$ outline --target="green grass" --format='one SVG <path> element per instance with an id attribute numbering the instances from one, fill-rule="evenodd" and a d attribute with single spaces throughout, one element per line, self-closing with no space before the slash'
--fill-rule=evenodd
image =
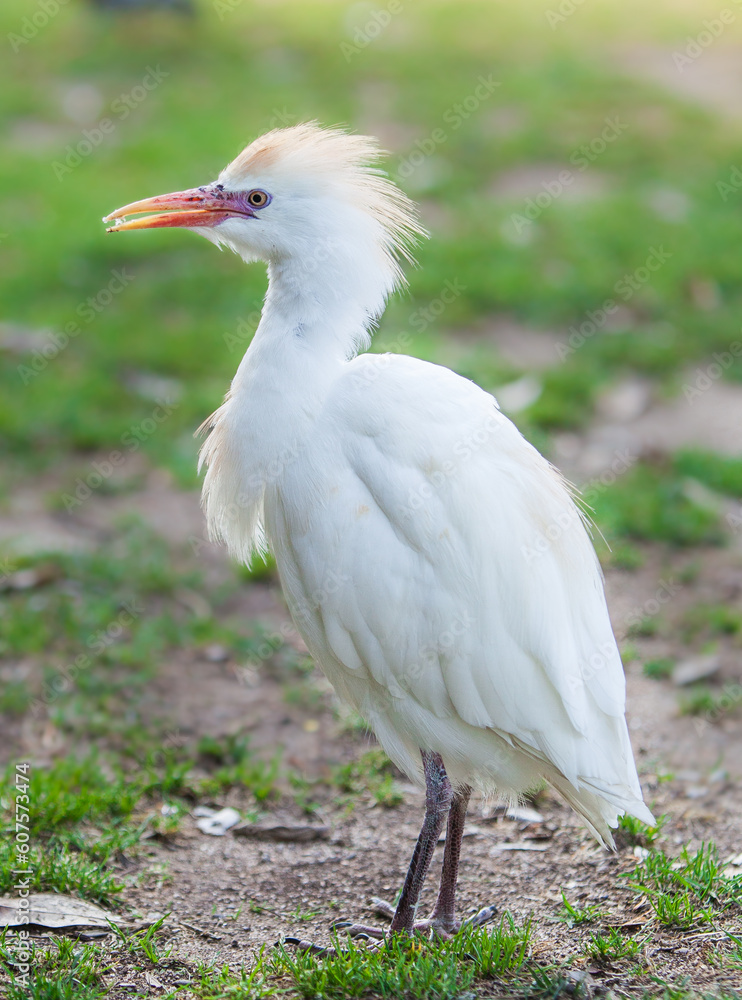
<path id="1" fill-rule="evenodd" d="M 263 946 L 258 952 L 251 967 L 232 968 L 226 963 L 217 968 L 204 963 L 197 964 L 197 976 L 194 986 L 194 993 L 201 1000 L 259 1000 L 277 995 L 270 979 L 270 973 L 273 963 L 269 954 Z"/>
<path id="2" fill-rule="evenodd" d="M 646 676 L 657 680 L 666 678 L 671 676 L 675 665 L 675 659 L 666 657 L 646 661 L 643 666 L 643 672 Z"/>
<path id="3" fill-rule="evenodd" d="M 112 921 L 109 925 L 116 936 L 119 945 L 136 959 L 142 957 L 154 966 L 159 965 L 161 961 L 169 959 L 173 949 L 172 945 L 166 951 L 162 951 L 157 940 L 158 934 L 167 919 L 166 914 L 147 927 L 129 934 Z"/>
<path id="4" fill-rule="evenodd" d="M 639 958 L 643 942 L 626 934 L 615 928 L 612 928 L 606 932 L 592 932 L 584 949 L 586 955 L 599 963 L 611 964 L 624 960 L 634 960 Z"/>
<path id="5" fill-rule="evenodd" d="M 570 926 L 580 926 L 586 924 L 592 924 L 601 919 L 602 913 L 599 907 L 593 904 L 588 904 L 581 907 L 570 903 L 565 893 L 561 889 L 562 903 L 562 909 L 561 918 Z"/>
<path id="6" fill-rule="evenodd" d="M 738 916 L 742 905 L 742 876 L 726 877 L 723 872 L 724 867 L 714 846 L 710 844 L 702 847 L 692 856 L 685 847 L 677 860 L 660 851 L 653 851 L 637 867 L 630 877 L 632 889 L 647 899 L 656 918 L 664 926 L 686 930 L 692 927 L 713 924 L 720 918 L 730 913 Z"/>
<path id="7" fill-rule="evenodd" d="M 27 981 L 23 980 L 18 969 L 19 957 L 23 957 L 18 942 L 9 937 L 5 929 L 0 934 L 0 962 L 10 970 L 12 980 L 5 987 L 5 1000 L 99 1000 L 109 992 L 104 976 L 109 966 L 99 946 L 79 943 L 72 938 L 56 937 L 52 946 L 43 948 L 32 945 L 32 957 Z"/>
<path id="8" fill-rule="evenodd" d="M 723 635 L 736 635 L 742 632 L 742 612 L 726 604 L 716 604 L 700 603 L 691 608 L 683 620 L 683 627 L 685 635 L 690 638 L 694 638 L 700 635 L 704 638 L 713 638 Z"/>
<path id="9" fill-rule="evenodd" d="M 29 889 L 35 892 L 46 892 L 51 891 L 72 895 L 105 905 L 115 905 L 123 886 L 117 874 L 106 869 L 102 863 L 84 852 L 66 848 L 64 844 L 58 843 L 43 847 L 33 846 L 27 856 L 30 867 L 28 875 L 23 880 L 29 880 Z M 10 893 L 18 877 L 11 874 L 12 863 L 15 859 L 14 845 L 8 840 L 0 844 L 0 893 Z"/>
<path id="10" fill-rule="evenodd" d="M 273 790 L 278 761 L 266 763 L 249 752 L 245 741 L 232 740 L 223 745 L 209 745 L 211 753 L 182 750 L 145 761 L 144 766 L 126 769 L 114 759 L 92 753 L 84 758 L 61 758 L 46 768 L 32 766 L 28 788 L 30 887 L 35 891 L 53 891 L 71 894 L 113 907 L 124 886 L 116 866 L 119 856 L 136 852 L 143 833 L 149 828 L 167 837 L 177 831 L 180 817 L 196 798 L 240 784 L 261 803 Z M 0 819 L 9 828 L 14 811 L 14 770 L 11 765 L 0 781 Z M 0 841 L 0 892 L 10 891 L 16 877 L 12 874 L 13 841 L 9 836 Z M 177 814 L 164 818 L 157 807 L 164 799 L 175 806 Z M 217 761 L 214 756 L 218 746 L 220 753 Z"/>
<path id="11" fill-rule="evenodd" d="M 212 766 L 209 775 L 197 784 L 197 793 L 208 795 L 217 795 L 221 792 L 237 785 L 250 789 L 257 802 L 264 802 L 275 790 L 275 783 L 279 766 L 279 755 L 275 756 L 269 764 L 255 757 L 246 738 L 232 735 L 220 741 L 212 737 L 202 737 L 197 746 L 197 755 Z"/>
<path id="12" fill-rule="evenodd" d="M 518 925 L 507 913 L 494 928 L 488 929 L 468 929 L 446 942 L 394 937 L 379 950 L 372 950 L 350 939 L 338 939 L 336 955 L 320 958 L 308 953 L 291 954 L 285 950 L 281 952 L 278 968 L 289 975 L 299 996 L 307 999 L 320 996 L 329 1000 L 343 1000 L 370 995 L 404 997 L 413 1000 L 446 1000 L 461 996 L 476 980 L 489 979 L 517 972 L 526 961 L 530 940 L 530 924 Z"/>
<path id="13" fill-rule="evenodd" d="M 135 848 L 147 823 L 134 814 L 144 794 L 144 786 L 141 780 L 128 778 L 120 771 L 113 773 L 92 756 L 77 760 L 73 757 L 58 760 L 47 768 L 32 767 L 27 794 L 29 799 L 29 853 L 31 888 L 36 891 L 53 891 L 71 894 L 113 907 L 123 886 L 113 864 L 118 856 Z M 3 807 L 3 821 L 10 823 L 14 807 L 14 770 L 11 765 L 0 782 L 0 801 Z M 10 891 L 14 880 L 9 863 L 13 855 L 13 841 L 8 837 L 0 847 L 0 891 Z"/>
<path id="14" fill-rule="evenodd" d="M 321 997 L 325 1000 L 347 1000 L 370 997 L 392 997 L 407 1000 L 451 1000 L 462 997 L 475 984 L 485 984 L 494 980 L 515 983 L 519 974 L 527 967 L 531 942 L 531 922 L 519 923 L 506 913 L 494 927 L 466 929 L 450 940 L 394 936 L 378 948 L 369 948 L 366 943 L 339 936 L 334 939 L 335 953 L 316 954 L 280 946 L 274 951 L 261 948 L 250 967 L 200 966 L 196 995 L 204 1000 L 220 1000 L 235 997 L 255 999 L 282 994 L 306 999 Z"/>
<path id="15" fill-rule="evenodd" d="M 655 983 L 655 987 L 651 991 L 643 991 L 642 1000 L 669 1000 L 739 1000 L 742 995 L 736 990 L 724 988 L 700 992 L 688 985 L 687 978 L 683 983 L 676 985 L 665 982 L 658 977 L 652 977 Z"/>
<path id="16" fill-rule="evenodd" d="M 711 489 L 730 496 L 742 497 L 742 459 L 724 456 L 698 450 L 684 450 L 675 455 L 674 460 L 675 469 L 680 474 L 694 478 Z"/>
<path id="17" fill-rule="evenodd" d="M 140 786 L 135 782 L 130 782 L 121 774 L 112 776 L 102 770 L 99 764 L 91 757 L 80 759 L 71 757 L 57 760 L 47 769 L 31 767 L 29 790 L 30 834 L 32 838 L 47 835 L 52 831 L 73 830 L 83 819 L 93 824 L 103 822 L 115 823 L 130 817 L 140 796 Z M 9 787 L 13 772 L 10 768 L 5 777 Z"/>
<path id="18" fill-rule="evenodd" d="M 613 538 L 669 543 L 679 547 L 707 543 L 720 543 L 725 538 L 720 524 L 720 512 L 716 506 L 702 504 L 688 486 L 687 481 L 668 466 L 639 463 L 622 476 L 608 489 L 596 497 L 594 502 L 595 520 L 610 543 Z"/>
<path id="19" fill-rule="evenodd" d="M 17 571 L 36 571 L 46 582 L 35 587 L 11 591 L 4 596 L 6 611 L 0 618 L 0 654 L 10 659 L 33 658 L 40 668 L 33 681 L 17 682 L 5 695 L 4 710 L 11 715 L 26 710 L 37 721 L 48 717 L 64 732 L 116 743 L 137 761 L 142 763 L 149 753 L 161 749 L 157 730 L 143 724 L 146 692 L 166 651 L 195 649 L 215 643 L 224 646 L 235 660 L 268 663 L 277 670 L 294 671 L 297 655 L 280 635 L 267 647 L 264 628 L 227 615 L 222 610 L 247 585 L 236 575 L 208 591 L 208 597 L 195 608 L 187 602 L 190 592 L 205 593 L 203 568 L 186 543 L 173 548 L 138 519 L 126 518 L 94 550 L 71 553 L 42 553 L 16 558 Z M 115 712 L 115 704 L 125 697 L 127 713 Z"/>
<path id="20" fill-rule="evenodd" d="M 720 688 L 713 688 L 709 685 L 700 682 L 689 686 L 684 692 L 678 694 L 678 701 L 681 714 L 700 716 L 704 716 L 707 721 L 716 721 L 727 712 L 738 710 L 742 703 L 742 688 L 736 683 L 729 683 Z"/>
<path id="21" fill-rule="evenodd" d="M 388 807 L 398 805 L 403 799 L 403 794 L 394 777 L 395 768 L 381 749 L 377 747 L 364 753 L 354 760 L 337 768 L 333 776 L 333 781 L 341 791 L 354 798 L 363 794 L 369 794 L 376 804 Z"/>
<path id="22" fill-rule="evenodd" d="M 646 847 L 652 846 L 660 837 L 667 818 L 666 814 L 659 816 L 655 825 L 650 826 L 628 814 L 625 814 L 618 819 L 617 839 L 623 844 Z"/>

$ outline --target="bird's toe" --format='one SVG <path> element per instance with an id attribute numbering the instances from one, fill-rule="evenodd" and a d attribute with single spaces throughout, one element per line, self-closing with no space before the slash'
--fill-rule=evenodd
<path id="1" fill-rule="evenodd" d="M 367 938 L 377 940 L 383 939 L 386 935 L 386 930 L 348 920 L 338 920 L 331 924 L 331 931 L 349 935 L 354 938 Z M 369 908 L 377 915 L 389 920 L 394 916 L 395 910 L 394 906 L 381 898 L 373 896 L 368 900 Z"/>
<path id="2" fill-rule="evenodd" d="M 346 922 L 338 922 L 332 925 L 332 929 L 340 932 L 354 938 L 361 938 L 365 937 L 375 939 L 383 939 L 387 933 L 384 929 L 375 927 L 369 925 Z"/>
<path id="3" fill-rule="evenodd" d="M 385 900 L 375 896 L 370 898 L 370 906 L 375 914 L 385 917 L 390 920 L 392 919 L 395 913 L 395 908 L 392 904 Z"/>
<path id="4" fill-rule="evenodd" d="M 282 942 L 276 942 L 279 944 L 290 945 L 294 947 L 300 952 L 307 952 L 318 955 L 329 956 L 337 954 L 336 948 L 323 946 L 295 937 L 285 936 Z"/>

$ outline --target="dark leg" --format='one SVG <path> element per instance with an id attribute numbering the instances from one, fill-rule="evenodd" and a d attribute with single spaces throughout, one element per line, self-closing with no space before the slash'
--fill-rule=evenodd
<path id="1" fill-rule="evenodd" d="M 443 937 L 447 937 L 458 932 L 464 923 L 476 926 L 481 926 L 491 921 L 497 913 L 497 906 L 485 907 L 473 916 L 462 922 L 455 916 L 455 897 L 462 840 L 468 803 L 471 793 L 471 787 L 463 786 L 461 790 L 455 793 L 449 813 L 440 886 L 437 902 L 429 920 L 419 922 L 414 929 L 431 929 Z"/>
<path id="2" fill-rule="evenodd" d="M 422 751 L 426 784 L 426 813 L 396 910 L 388 903 L 376 897 L 372 898 L 373 909 L 379 915 L 391 920 L 391 931 L 410 933 L 414 931 L 434 931 L 444 937 L 456 933 L 462 924 L 455 916 L 455 894 L 465 817 L 471 790 L 467 785 L 454 794 L 439 754 Z M 433 913 L 429 919 L 415 920 L 415 913 L 420 894 L 447 812 L 448 816 L 447 832 L 439 894 Z M 350 935 L 383 938 L 386 933 L 378 927 L 342 921 L 334 924 L 334 928 Z M 498 910 L 492 906 L 484 909 L 465 922 L 478 926 L 490 921 Z"/>
<path id="3" fill-rule="evenodd" d="M 439 893 L 436 904 L 430 919 L 432 928 L 449 934 L 457 932 L 460 922 L 455 919 L 455 897 L 462 840 L 468 803 L 471 793 L 471 787 L 465 786 L 454 794 L 448 818 L 443 862 Z"/>
<path id="4" fill-rule="evenodd" d="M 400 898 L 391 925 L 390 931 L 412 933 L 418 899 L 427 874 L 445 817 L 449 810 L 453 797 L 452 789 L 439 754 L 422 751 L 426 788 L 426 811 L 422 828 L 410 864 Z"/>

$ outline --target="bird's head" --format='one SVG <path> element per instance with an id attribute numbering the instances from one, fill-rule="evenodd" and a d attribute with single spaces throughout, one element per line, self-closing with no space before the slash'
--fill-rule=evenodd
<path id="1" fill-rule="evenodd" d="M 384 276 L 384 298 L 402 279 L 398 260 L 408 258 L 418 237 L 423 234 L 413 203 L 375 167 L 381 155 L 375 139 L 309 123 L 269 132 L 247 146 L 213 183 L 132 203 L 108 215 L 103 221 L 112 222 L 109 232 L 170 227 L 192 228 L 217 244 L 226 245 L 248 261 L 260 259 L 277 266 L 290 266 L 296 273 L 352 282 L 354 270 L 371 267 Z"/>

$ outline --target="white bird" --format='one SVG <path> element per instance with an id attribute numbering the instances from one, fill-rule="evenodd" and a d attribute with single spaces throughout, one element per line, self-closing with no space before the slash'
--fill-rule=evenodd
<path id="1" fill-rule="evenodd" d="M 106 217 L 111 232 L 158 227 L 188 227 L 245 258 L 268 262 L 269 285 L 259 325 L 222 406 L 206 421 L 204 505 L 211 535 L 245 563 L 267 547 L 273 552 L 291 614 L 310 651 L 340 696 L 365 718 L 394 764 L 427 789 L 424 822 L 390 930 L 432 929 L 445 936 L 459 930 L 454 901 L 464 816 L 472 786 L 514 801 L 545 779 L 563 794 L 601 844 L 612 845 L 611 829 L 625 812 L 653 824 L 642 798 L 625 719 L 625 680 L 605 601 L 601 571 L 580 511 L 565 480 L 522 436 L 487 392 L 445 368 L 407 356 L 362 354 L 389 295 L 404 282 L 399 264 L 423 232 L 408 198 L 374 166 L 380 156 L 375 140 L 310 123 L 270 132 L 254 141 L 210 185 L 132 203 Z M 446 816 L 448 823 L 439 896 L 429 920 L 415 920 L 419 895 Z M 350 932 L 383 933 L 354 924 Z M 159 214 L 123 221 L 146 211 Z"/>

